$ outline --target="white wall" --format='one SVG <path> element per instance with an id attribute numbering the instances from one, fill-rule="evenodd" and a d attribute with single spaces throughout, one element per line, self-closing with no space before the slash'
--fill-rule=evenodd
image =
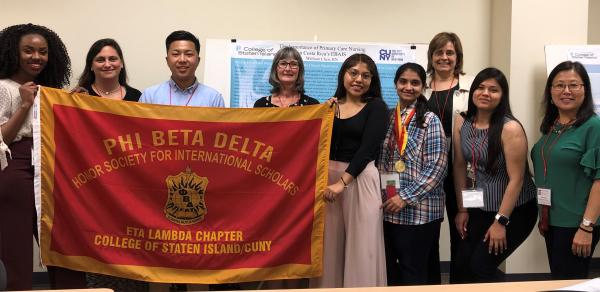
<path id="1" fill-rule="evenodd" d="M 546 78 L 546 69 L 544 53 L 544 46 L 548 44 L 587 44 L 588 8 L 588 0 L 572 0 L 568 1 L 560 0 L 513 0 L 511 12 L 510 79 L 510 88 L 511 106 L 515 115 L 522 123 L 526 131 L 530 149 L 540 136 L 538 129 L 542 114 L 540 107 Z M 528 239 L 506 262 L 506 272 L 511 273 L 549 272 L 545 248 L 542 238 L 535 229 Z"/>
<path id="2" fill-rule="evenodd" d="M 402 43 L 409 42 L 428 43 L 435 33 L 442 31 L 454 31 L 460 35 L 465 46 L 467 72 L 473 72 L 489 63 L 489 12 L 490 0 L 430 0 L 426 1 L 394 0 L 361 1 L 353 0 L 312 0 L 282 1 L 270 0 L 236 1 L 229 0 L 213 1 L 199 1 L 189 0 L 171 1 L 161 0 L 145 1 L 137 0 L 117 1 L 113 0 L 7 1 L 2 0 L 0 12 L 0 27 L 27 22 L 46 25 L 56 31 L 67 45 L 71 58 L 75 77 L 81 73 L 88 48 L 97 39 L 107 37 L 115 38 L 123 48 L 131 85 L 141 89 L 166 79 L 170 75 L 164 60 L 165 53 L 164 39 L 173 30 L 184 29 L 195 33 L 203 42 L 207 38 L 265 39 L 311 41 L 316 37 L 321 41 L 380 42 Z"/>
<path id="3" fill-rule="evenodd" d="M 588 21 L 588 44 L 600 44 L 600 0 L 589 0 Z"/>
<path id="4" fill-rule="evenodd" d="M 490 60 L 490 66 L 494 66 L 504 72 L 507 78 L 510 78 L 511 29 L 512 9 L 512 1 L 504 0 L 492 1 L 491 14 L 492 23 L 491 26 L 491 37 Z"/>

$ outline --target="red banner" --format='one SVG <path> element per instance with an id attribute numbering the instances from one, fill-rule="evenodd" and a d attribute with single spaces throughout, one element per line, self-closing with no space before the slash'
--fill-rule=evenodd
<path id="1" fill-rule="evenodd" d="M 324 206 L 318 190 L 326 188 L 328 160 L 333 113 L 327 105 L 280 109 L 226 109 L 160 106 L 109 100 L 42 87 L 40 101 L 41 175 L 42 212 L 41 225 L 41 251 L 44 264 L 153 282 L 190 283 L 219 283 L 314 277 L 321 274 Z"/>

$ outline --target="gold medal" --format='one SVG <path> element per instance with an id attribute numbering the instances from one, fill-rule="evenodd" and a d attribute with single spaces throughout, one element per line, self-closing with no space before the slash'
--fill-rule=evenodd
<path id="1" fill-rule="evenodd" d="M 400 160 L 395 163 L 395 170 L 400 173 L 404 172 L 406 168 L 406 167 L 405 163 L 401 160 Z"/>

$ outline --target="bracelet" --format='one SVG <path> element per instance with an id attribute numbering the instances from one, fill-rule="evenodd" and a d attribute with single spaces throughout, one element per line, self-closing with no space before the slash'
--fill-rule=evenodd
<path id="1" fill-rule="evenodd" d="M 585 218 L 583 218 L 581 224 L 586 227 L 593 227 L 593 226 L 595 222 L 591 220 L 589 220 Z"/>
<path id="2" fill-rule="evenodd" d="M 347 188 L 348 186 L 344 179 L 342 178 L 344 177 L 340 177 L 340 179 L 344 186 L 344 188 Z"/>
<path id="3" fill-rule="evenodd" d="M 579 226 L 579 229 L 587 233 L 591 233 L 589 234 L 593 233 L 593 229 L 592 231 L 584 229 L 583 227 Z"/>

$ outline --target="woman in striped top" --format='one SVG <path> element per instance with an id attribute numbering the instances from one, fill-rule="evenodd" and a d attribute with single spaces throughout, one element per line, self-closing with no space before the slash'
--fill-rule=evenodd
<path id="1" fill-rule="evenodd" d="M 453 137 L 454 151 L 454 176 L 459 212 L 454 222 L 461 238 L 457 253 L 458 272 L 456 276 L 459 282 L 481 282 L 498 281 L 496 269 L 527 237 L 531 233 L 537 218 L 537 209 L 535 199 L 535 189 L 527 163 L 527 140 L 523 127 L 513 116 L 510 108 L 508 83 L 503 73 L 495 68 L 488 68 L 481 71 L 475 78 L 471 87 L 467 111 L 456 118 Z"/>

